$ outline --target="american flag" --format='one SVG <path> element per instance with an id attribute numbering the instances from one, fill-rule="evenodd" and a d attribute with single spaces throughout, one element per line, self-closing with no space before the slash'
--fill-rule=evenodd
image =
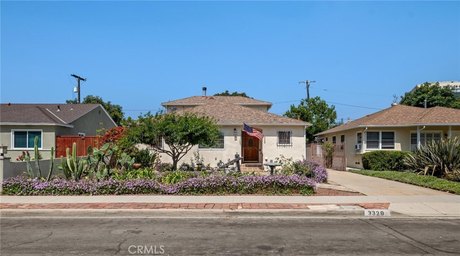
<path id="1" fill-rule="evenodd" d="M 256 129 L 254 129 L 248 125 L 244 123 L 243 122 L 244 128 L 244 132 L 250 136 L 258 138 L 260 140 L 262 140 L 263 136 L 263 134 L 259 131 Z"/>

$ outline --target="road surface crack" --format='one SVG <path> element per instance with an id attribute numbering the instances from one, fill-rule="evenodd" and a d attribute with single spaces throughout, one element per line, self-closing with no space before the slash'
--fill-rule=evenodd
<path id="1" fill-rule="evenodd" d="M 457 252 L 453 252 L 440 249 L 434 247 L 409 236 L 389 226 L 382 223 L 373 223 L 367 220 L 362 220 L 362 221 L 367 223 L 372 226 L 398 239 L 399 240 L 409 244 L 419 249 L 428 254 L 436 254 L 440 253 L 453 254 L 457 254 Z"/>
<path id="2" fill-rule="evenodd" d="M 32 244 L 36 242 L 44 240 L 52 236 L 53 234 L 52 230 L 51 232 L 44 237 L 35 239 L 34 240 L 21 243 L 10 246 L 4 247 L 7 248 L 12 248 L 27 244 Z"/>

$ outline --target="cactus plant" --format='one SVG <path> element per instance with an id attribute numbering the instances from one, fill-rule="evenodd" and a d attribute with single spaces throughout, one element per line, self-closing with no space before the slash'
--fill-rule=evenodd
<path id="1" fill-rule="evenodd" d="M 61 163 L 60 169 L 62 169 L 67 179 L 73 179 L 76 181 L 80 180 L 82 175 L 86 169 L 88 165 L 87 166 L 87 161 L 84 159 L 78 159 L 76 153 L 77 153 L 76 144 L 77 143 L 73 143 L 72 147 L 72 151 L 71 153 L 69 148 L 66 148 L 66 155 L 65 159 Z"/>
<path id="2" fill-rule="evenodd" d="M 39 161 L 39 156 L 38 143 L 39 139 L 37 135 L 34 139 L 34 154 L 35 162 L 38 173 L 38 177 L 42 177 L 41 172 Z"/>
<path id="3" fill-rule="evenodd" d="M 34 174 L 30 160 L 30 155 L 28 151 L 27 150 L 24 154 L 24 159 L 26 163 L 26 166 L 27 172 L 30 177 L 34 177 Z"/>
<path id="4" fill-rule="evenodd" d="M 51 177 L 54 167 L 54 147 L 51 147 L 50 158 L 50 165 L 48 174 L 47 179 L 48 182 L 51 178 Z"/>

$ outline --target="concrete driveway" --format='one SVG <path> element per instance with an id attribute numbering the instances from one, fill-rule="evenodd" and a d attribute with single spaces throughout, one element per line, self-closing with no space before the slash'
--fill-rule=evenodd
<path id="1" fill-rule="evenodd" d="M 349 172 L 339 171 L 328 169 L 328 182 L 332 184 L 338 184 L 350 189 L 364 194 L 370 196 L 421 196 L 452 195 L 448 193 L 403 183 L 379 178 L 362 175 Z"/>
<path id="2" fill-rule="evenodd" d="M 394 181 L 373 177 L 356 174 L 349 172 L 337 171 L 328 169 L 328 182 L 332 184 L 337 184 L 352 190 L 365 194 L 369 198 L 373 198 L 377 201 L 385 201 L 390 203 L 389 210 L 409 216 L 419 217 L 423 216 L 438 217 L 460 217 L 460 196 L 448 193 Z"/>

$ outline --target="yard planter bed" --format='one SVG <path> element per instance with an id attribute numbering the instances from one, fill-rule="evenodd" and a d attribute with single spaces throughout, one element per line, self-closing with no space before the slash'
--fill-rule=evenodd
<path id="1" fill-rule="evenodd" d="M 7 179 L 3 183 L 3 195 L 110 195 L 133 194 L 154 194 L 177 195 L 206 194 L 287 194 L 298 193 L 307 195 L 314 193 L 316 182 L 312 179 L 298 175 L 275 175 L 273 176 L 244 176 L 240 177 L 224 176 L 211 176 L 199 178 L 192 178 L 179 183 L 166 185 L 153 180 L 144 179 L 128 180 L 117 180 L 111 179 L 103 181 L 85 180 L 73 181 L 57 178 L 49 182 L 36 179 L 32 179 L 21 176 Z"/>

